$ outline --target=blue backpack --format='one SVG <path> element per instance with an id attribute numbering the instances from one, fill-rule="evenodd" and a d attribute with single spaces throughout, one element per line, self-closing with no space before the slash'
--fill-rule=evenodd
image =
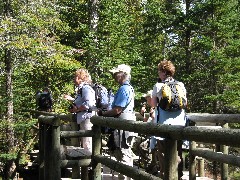
<path id="1" fill-rule="evenodd" d="M 111 89 L 108 89 L 100 84 L 96 83 L 92 85 L 92 89 L 93 88 L 95 92 L 96 106 L 96 107 L 101 109 L 104 110 L 110 110 L 112 106 L 113 98 L 114 100 L 114 95 Z"/>

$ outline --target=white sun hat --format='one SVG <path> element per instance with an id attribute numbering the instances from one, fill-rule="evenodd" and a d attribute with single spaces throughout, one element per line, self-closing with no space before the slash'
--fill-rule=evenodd
<path id="1" fill-rule="evenodd" d="M 144 93 L 142 97 L 152 97 L 152 94 L 153 90 L 149 90 L 145 95 Z"/>
<path id="2" fill-rule="evenodd" d="M 123 72 L 127 74 L 130 74 L 131 70 L 130 66 L 129 66 L 125 64 L 121 64 L 111 70 L 109 71 L 112 72 L 114 75 L 114 73 L 119 72 Z"/>

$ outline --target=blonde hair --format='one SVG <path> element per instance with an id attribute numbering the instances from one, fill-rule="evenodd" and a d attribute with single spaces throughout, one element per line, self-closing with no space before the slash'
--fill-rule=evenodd
<path id="1" fill-rule="evenodd" d="M 79 77 L 82 81 L 89 83 L 91 83 L 92 82 L 91 77 L 87 69 L 81 68 L 77 70 L 76 69 L 75 76 Z"/>
<path id="2" fill-rule="evenodd" d="M 160 71 L 165 72 L 167 76 L 174 76 L 175 72 L 175 67 L 171 61 L 167 60 L 165 60 L 161 61 L 158 65 L 158 71 Z"/>

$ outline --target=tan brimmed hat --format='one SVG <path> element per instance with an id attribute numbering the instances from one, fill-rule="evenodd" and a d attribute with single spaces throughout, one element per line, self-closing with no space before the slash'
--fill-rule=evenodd
<path id="1" fill-rule="evenodd" d="M 122 65 L 119 65 L 111 70 L 109 71 L 113 73 L 113 74 L 119 72 L 123 72 L 127 74 L 130 74 L 131 70 L 130 66 L 129 66 L 125 64 L 120 64 Z"/>

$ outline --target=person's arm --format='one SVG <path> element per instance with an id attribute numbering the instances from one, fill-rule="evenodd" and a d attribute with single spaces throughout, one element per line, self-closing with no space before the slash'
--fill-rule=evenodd
<path id="1" fill-rule="evenodd" d="M 146 111 L 146 103 L 143 103 L 143 106 L 141 108 L 140 113 L 143 117 L 144 115 L 144 114 Z"/>
<path id="2" fill-rule="evenodd" d="M 161 88 L 163 84 L 164 83 L 156 83 L 153 88 L 152 96 L 151 101 L 151 107 L 157 107 L 159 99 L 159 94 L 161 90 Z"/>
<path id="3" fill-rule="evenodd" d="M 73 100 L 74 102 L 74 98 L 69 95 L 66 95 L 66 94 L 62 97 L 65 99 L 72 102 Z"/>
<path id="4" fill-rule="evenodd" d="M 122 111 L 122 107 L 115 106 L 114 108 L 108 111 L 106 111 L 98 110 L 98 115 L 101 116 L 110 117 L 114 117 L 120 115 Z"/>
<path id="5" fill-rule="evenodd" d="M 152 97 L 151 102 L 151 107 L 157 107 L 158 103 L 158 98 L 156 97 Z"/>
<path id="6" fill-rule="evenodd" d="M 150 116 L 153 120 L 155 117 L 155 107 L 151 107 L 149 113 Z"/>
<path id="7" fill-rule="evenodd" d="M 75 105 L 72 106 L 73 108 L 69 110 L 70 112 L 75 113 L 83 111 L 85 111 L 89 108 L 87 108 L 83 105 L 82 105 L 78 107 Z"/>

